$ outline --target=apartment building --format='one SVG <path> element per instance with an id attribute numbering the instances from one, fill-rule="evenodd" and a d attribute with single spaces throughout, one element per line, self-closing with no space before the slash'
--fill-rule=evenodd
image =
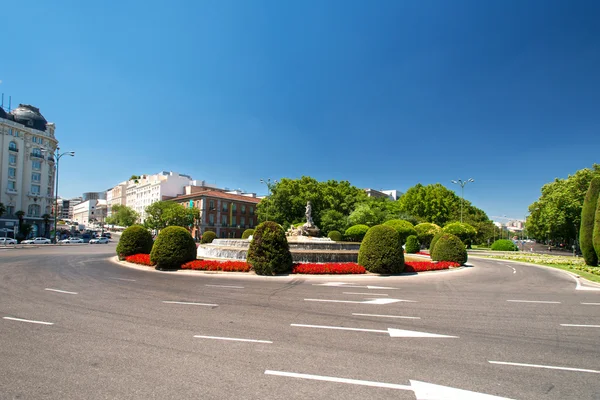
<path id="1" fill-rule="evenodd" d="M 80 203 L 74 206 L 73 211 L 73 216 L 72 221 L 80 224 L 81 225 L 100 224 L 104 223 L 107 213 L 107 200 L 99 199 L 92 199 Z"/>

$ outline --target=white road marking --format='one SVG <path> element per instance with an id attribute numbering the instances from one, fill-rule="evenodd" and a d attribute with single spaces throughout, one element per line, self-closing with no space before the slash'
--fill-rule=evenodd
<path id="1" fill-rule="evenodd" d="M 388 294 L 384 294 L 370 293 L 352 292 L 343 292 L 343 294 L 356 295 L 361 295 L 378 296 L 389 296 Z"/>
<path id="2" fill-rule="evenodd" d="M 339 383 L 358 385 L 363 386 L 398 390 L 413 391 L 417 400 L 430 400 L 434 399 L 453 400 L 511 400 L 511 399 L 443 386 L 420 381 L 410 380 L 410 385 L 404 385 L 380 382 L 343 378 L 305 374 L 281 371 L 265 370 L 265 375 L 270 375 L 293 378 Z"/>
<path id="3" fill-rule="evenodd" d="M 505 300 L 508 302 L 530 303 L 534 303 L 551 304 L 561 304 L 561 302 L 555 301 L 543 301 L 525 300 Z"/>
<path id="4" fill-rule="evenodd" d="M 583 305 L 600 305 L 600 303 L 580 303 Z"/>
<path id="5" fill-rule="evenodd" d="M 109 279 L 112 279 L 124 281 L 134 282 L 137 280 L 133 279 L 129 279 L 123 278 L 122 278 L 113 277 Z"/>
<path id="6" fill-rule="evenodd" d="M 504 265 L 512 269 L 513 270 L 513 274 L 517 273 L 516 272 L 516 269 L 510 265 L 506 265 L 506 264 Z"/>
<path id="7" fill-rule="evenodd" d="M 229 288 L 239 289 L 243 289 L 245 287 L 241 286 L 223 285 L 213 285 L 207 284 L 204 286 L 211 287 Z"/>
<path id="8" fill-rule="evenodd" d="M 369 304 L 382 305 L 389 304 L 397 302 L 416 302 L 416 301 L 409 300 L 395 299 L 385 298 L 379 298 L 375 299 L 371 299 L 363 301 L 336 300 L 324 299 L 304 299 L 305 301 L 320 302 L 346 303 L 357 304 Z"/>
<path id="9" fill-rule="evenodd" d="M 219 305 L 215 304 L 202 303 L 190 302 L 172 301 L 163 301 L 163 303 L 168 304 L 174 304 L 191 305 L 208 306 L 212 307 L 216 307 Z"/>
<path id="10" fill-rule="evenodd" d="M 55 323 L 40 321 L 23 319 L 19 318 L 7 317 L 3 317 L 3 319 L 16 321 L 32 323 L 37 324 L 48 325 L 52 325 Z"/>
<path id="11" fill-rule="evenodd" d="M 560 324 L 561 326 L 570 327 L 585 327 L 600 328 L 600 325 L 591 325 L 573 324 Z"/>
<path id="12" fill-rule="evenodd" d="M 51 291 L 60 293 L 76 295 L 78 294 L 77 292 L 73 292 L 61 290 L 49 288 L 45 288 L 46 291 Z"/>
<path id="13" fill-rule="evenodd" d="M 274 343 L 272 341 L 251 339 L 233 338 L 222 337 L 210 336 L 196 335 L 193 337 L 197 338 L 212 339 L 218 340 L 235 341 L 245 342 L 264 343 L 270 344 Z"/>
<path id="14" fill-rule="evenodd" d="M 364 288 L 378 290 L 394 290 L 398 288 L 391 287 L 371 286 L 369 286 L 353 285 L 349 283 L 339 282 L 327 282 L 329 283 L 319 284 L 313 284 L 313 286 L 321 286 L 336 287 L 357 288 Z"/>
<path id="15" fill-rule="evenodd" d="M 359 316 L 370 316 L 375 317 L 390 318 L 409 319 L 421 319 L 420 317 L 406 316 L 385 315 L 373 314 L 353 313 L 352 313 L 352 315 Z"/>
<path id="16" fill-rule="evenodd" d="M 596 370 L 565 367 L 552 366 L 532 364 L 516 363 L 509 362 L 493 361 L 487 361 L 492 364 L 506 365 L 519 366 L 537 368 L 550 369 L 570 371 L 578 372 L 582 372 L 595 373 L 600 374 L 600 371 Z"/>
<path id="17" fill-rule="evenodd" d="M 411 331 L 392 328 L 388 328 L 387 330 L 365 329 L 361 328 L 339 327 L 331 326 L 311 325 L 301 324 L 291 324 L 292 328 L 293 327 L 316 328 L 317 329 L 345 330 L 350 331 L 369 332 L 374 333 L 386 333 L 390 335 L 390 337 L 412 337 L 435 338 L 457 338 L 456 336 L 452 336 L 428 333 L 426 332 Z"/>
<path id="18" fill-rule="evenodd" d="M 576 290 L 583 290 L 600 291 L 600 287 L 593 287 L 585 286 L 581 285 L 581 281 L 579 276 L 576 276 L 569 274 L 576 282 Z"/>

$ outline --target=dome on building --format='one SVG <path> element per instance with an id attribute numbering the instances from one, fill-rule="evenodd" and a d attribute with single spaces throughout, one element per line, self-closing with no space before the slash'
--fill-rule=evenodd
<path id="1" fill-rule="evenodd" d="M 38 108 L 33 106 L 24 104 L 20 104 L 17 108 L 10 112 L 13 116 L 15 121 L 28 127 L 30 127 L 41 131 L 45 131 L 47 122 L 45 118 L 41 114 Z"/>

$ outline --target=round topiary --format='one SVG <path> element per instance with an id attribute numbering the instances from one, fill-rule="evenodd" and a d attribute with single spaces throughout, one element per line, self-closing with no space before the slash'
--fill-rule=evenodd
<path id="1" fill-rule="evenodd" d="M 202 234 L 201 243 L 203 244 L 212 243 L 213 240 L 217 237 L 215 232 L 211 231 L 205 231 L 203 235 Z"/>
<path id="2" fill-rule="evenodd" d="M 414 254 L 415 253 L 419 252 L 420 248 L 420 244 L 416 235 L 409 235 L 406 241 L 405 248 L 406 253 Z"/>
<path id="3" fill-rule="evenodd" d="M 243 232 L 242 237 L 242 239 L 247 239 L 254 234 L 255 229 L 247 229 Z"/>
<path id="4" fill-rule="evenodd" d="M 443 232 L 452 234 L 458 237 L 463 243 L 467 244 L 468 241 L 473 241 L 477 233 L 476 229 L 472 226 L 465 223 L 455 222 L 447 224 L 443 229 Z"/>
<path id="5" fill-rule="evenodd" d="M 518 251 L 518 247 L 513 243 L 513 241 L 506 239 L 498 239 L 492 244 L 491 249 L 491 250 L 496 251 Z"/>
<path id="6" fill-rule="evenodd" d="M 157 269 L 178 269 L 182 264 L 196 259 L 196 245 L 190 233 L 185 228 L 177 226 L 170 226 L 161 230 L 155 242 L 150 255 L 150 260 L 155 263 Z"/>
<path id="7" fill-rule="evenodd" d="M 389 226 L 381 225 L 377 225 L 368 230 L 360 246 L 358 258 L 358 264 L 362 266 L 367 270 L 374 273 L 388 274 L 402 272 L 404 268 L 404 256 L 402 248 L 399 243 L 399 234 L 395 229 Z"/>
<path id="8" fill-rule="evenodd" d="M 347 241 L 356 242 L 361 242 L 369 229 L 370 228 L 366 225 L 360 224 L 349 227 L 345 232 L 345 235 L 344 235 Z"/>
<path id="9" fill-rule="evenodd" d="M 417 232 L 417 237 L 419 242 L 425 247 L 429 247 L 432 239 L 438 233 L 442 230 L 438 225 L 431 223 L 426 222 L 418 224 L 414 227 Z"/>
<path id="10" fill-rule="evenodd" d="M 382 225 L 390 226 L 395 229 L 399 234 L 399 238 L 401 245 L 404 245 L 408 236 L 413 235 L 417 236 L 417 232 L 414 227 L 413 224 L 405 220 L 396 219 L 387 221 Z"/>
<path id="11" fill-rule="evenodd" d="M 449 261 L 458 263 L 462 265 L 462 264 L 466 263 L 468 256 L 464 243 L 456 236 L 448 233 L 443 233 L 436 242 L 432 251 L 431 252 L 431 259 L 435 261 Z"/>
<path id="12" fill-rule="evenodd" d="M 342 235 L 339 231 L 333 230 L 328 233 L 328 238 L 329 238 L 334 241 L 338 242 L 343 240 L 343 236 Z"/>
<path id="13" fill-rule="evenodd" d="M 275 222 L 267 221 L 258 225 L 255 231 L 247 253 L 247 261 L 258 275 L 271 275 L 291 272 L 293 263 L 287 240 L 283 228 Z"/>
<path id="14" fill-rule="evenodd" d="M 116 249 L 117 254 L 120 260 L 124 260 L 126 256 L 137 254 L 148 254 L 151 252 L 153 245 L 153 239 L 151 233 L 144 227 L 140 225 L 133 225 L 125 229 L 122 233 Z"/>
<path id="15" fill-rule="evenodd" d="M 429 247 L 430 253 L 432 252 L 438 240 L 444 233 L 445 232 L 441 231 L 436 234 L 435 234 L 430 243 Z"/>

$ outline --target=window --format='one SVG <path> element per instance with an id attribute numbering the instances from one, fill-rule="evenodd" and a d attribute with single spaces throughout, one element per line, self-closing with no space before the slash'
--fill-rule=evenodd
<path id="1" fill-rule="evenodd" d="M 40 148 L 33 148 L 32 151 L 31 155 L 35 157 L 38 157 L 43 158 L 42 153 Z"/>
<path id="2" fill-rule="evenodd" d="M 16 189 L 16 182 L 14 181 L 9 180 L 8 183 L 8 189 L 11 190 L 15 191 Z"/>
<path id="3" fill-rule="evenodd" d="M 237 225 L 236 220 L 236 216 L 234 215 L 232 216 L 232 220 L 231 222 L 232 226 L 236 226 Z"/>
<path id="4" fill-rule="evenodd" d="M 243 215 L 240 219 L 240 226 L 244 227 L 245 225 L 245 218 Z"/>
<path id="5" fill-rule="evenodd" d="M 32 183 L 33 182 L 40 182 L 41 180 L 41 174 L 37 172 L 33 172 L 31 176 Z"/>
<path id="6" fill-rule="evenodd" d="M 209 214 L 209 225 L 214 226 L 214 214 Z"/>
<path id="7" fill-rule="evenodd" d="M 53 188 L 49 187 L 47 189 L 47 196 L 51 197 L 52 195 L 52 189 Z"/>
<path id="8" fill-rule="evenodd" d="M 9 128 L 8 133 L 10 136 L 13 136 L 13 132 L 12 128 Z"/>
<path id="9" fill-rule="evenodd" d="M 18 151 L 18 149 L 16 143 L 17 142 L 11 141 L 9 144 L 9 150 L 14 151 Z"/>
<path id="10" fill-rule="evenodd" d="M 227 212 L 228 210 L 228 204 L 225 202 L 223 202 L 222 209 L 222 211 Z"/>
<path id="11" fill-rule="evenodd" d="M 32 169 L 35 170 L 41 170 L 41 162 L 39 161 L 33 160 L 32 163 Z"/>
<path id="12" fill-rule="evenodd" d="M 246 207 L 247 206 L 243 205 L 241 207 L 241 213 L 244 214 L 246 213 Z"/>
<path id="13" fill-rule="evenodd" d="M 27 215 L 30 216 L 35 217 L 39 217 L 40 215 L 40 205 L 36 204 L 30 204 L 28 208 L 28 212 Z"/>
<path id="14" fill-rule="evenodd" d="M 251 207 L 250 205 L 249 210 L 250 215 L 254 215 L 254 209 L 252 205 Z"/>
<path id="15" fill-rule="evenodd" d="M 12 154 L 10 154 L 9 157 L 9 164 L 12 165 L 16 165 L 17 159 L 16 155 Z"/>
<path id="16" fill-rule="evenodd" d="M 254 226 L 254 222 L 253 218 L 250 218 L 249 221 L 250 228 L 253 228 Z"/>
<path id="17" fill-rule="evenodd" d="M 214 200 L 210 200 L 209 203 L 209 208 L 210 210 L 214 210 L 215 209 L 214 204 Z"/>
<path id="18" fill-rule="evenodd" d="M 39 196 L 40 192 L 40 186 L 38 185 L 31 185 L 31 190 L 32 194 L 38 194 Z"/>
<path id="19" fill-rule="evenodd" d="M 232 212 L 235 213 L 237 212 L 237 204 L 233 203 L 235 204 L 232 204 Z"/>
<path id="20" fill-rule="evenodd" d="M 15 207 L 13 206 L 7 206 L 6 209 L 7 214 L 9 215 L 13 215 L 14 213 Z"/>
<path id="21" fill-rule="evenodd" d="M 16 169 L 11 167 L 9 167 L 8 170 L 8 177 L 14 179 L 16 179 Z"/>
<path id="22" fill-rule="evenodd" d="M 227 217 L 226 215 L 222 215 L 221 222 L 222 225 L 225 226 L 227 225 Z"/>

